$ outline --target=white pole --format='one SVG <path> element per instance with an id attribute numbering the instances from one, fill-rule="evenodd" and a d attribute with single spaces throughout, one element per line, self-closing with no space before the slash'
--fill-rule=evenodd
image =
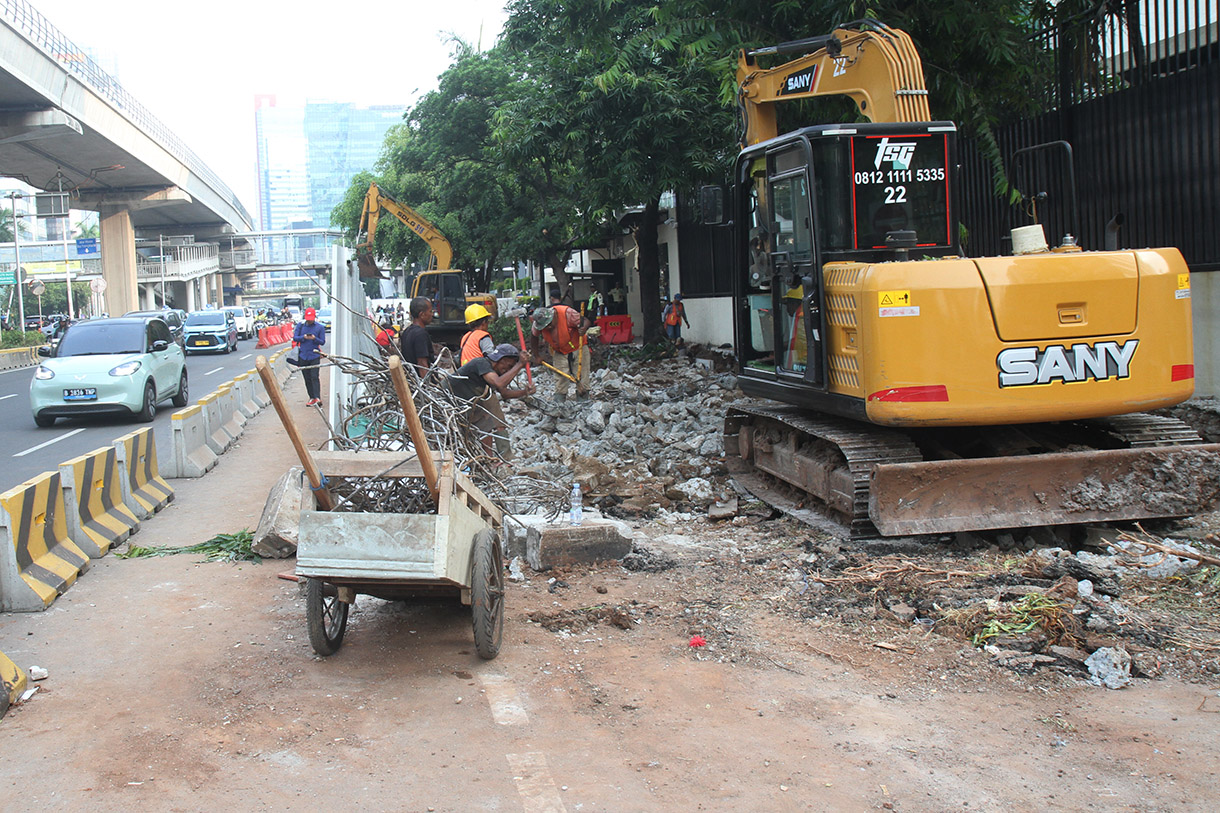
<path id="1" fill-rule="evenodd" d="M 159 235 L 159 255 L 161 263 L 161 283 L 162 309 L 167 307 L 165 284 L 165 259 L 163 243 L 163 235 Z"/>
<path id="2" fill-rule="evenodd" d="M 13 232 L 16 272 L 16 280 L 18 289 L 19 311 L 20 325 L 19 330 L 25 332 L 25 318 L 23 288 L 22 271 L 20 261 L 18 220 L 15 201 L 19 194 L 14 192 L 9 195 L 13 220 Z"/>
<path id="3" fill-rule="evenodd" d="M 67 315 L 70 320 L 75 319 L 74 311 L 72 287 L 72 277 L 69 258 L 68 234 L 68 230 L 70 226 L 70 218 L 66 213 L 63 222 L 65 272 L 67 291 Z"/>

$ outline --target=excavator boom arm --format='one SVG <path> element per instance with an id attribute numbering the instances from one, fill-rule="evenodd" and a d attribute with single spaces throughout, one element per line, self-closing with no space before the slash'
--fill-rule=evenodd
<path id="1" fill-rule="evenodd" d="M 365 240 L 357 246 L 358 251 L 372 252 L 378 220 L 383 209 L 391 214 L 427 243 L 433 254 L 436 269 L 444 270 L 451 268 L 452 252 L 451 245 L 441 232 L 426 219 L 409 207 L 395 200 L 381 190 L 376 183 L 371 183 L 363 204 L 359 231 L 365 234 Z"/>
<path id="2" fill-rule="evenodd" d="M 909 36 L 904 32 L 874 21 L 863 21 L 858 28 L 846 26 L 835 30 L 832 35 L 740 53 L 737 74 L 739 101 L 745 124 L 743 148 L 777 136 L 776 107 L 778 103 L 819 96 L 845 95 L 853 99 L 864 116 L 875 122 L 913 122 L 930 120 L 921 60 Z M 756 65 L 755 56 L 789 53 L 810 48 L 815 50 L 776 67 L 764 69 Z"/>

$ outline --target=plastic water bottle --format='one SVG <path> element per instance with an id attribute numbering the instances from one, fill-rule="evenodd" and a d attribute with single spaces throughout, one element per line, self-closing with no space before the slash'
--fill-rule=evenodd
<path id="1" fill-rule="evenodd" d="M 582 497 L 580 484 L 576 482 L 572 486 L 570 508 L 570 524 L 573 526 L 578 526 L 582 524 Z"/>

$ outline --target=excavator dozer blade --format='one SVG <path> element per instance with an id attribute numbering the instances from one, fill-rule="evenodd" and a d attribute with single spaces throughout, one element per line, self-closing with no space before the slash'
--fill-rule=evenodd
<path id="1" fill-rule="evenodd" d="M 375 261 L 371 255 L 367 253 L 357 253 L 357 261 L 360 278 L 385 278 L 386 276 L 377 266 Z"/>
<path id="2" fill-rule="evenodd" d="M 877 465 L 871 473 L 869 516 L 884 536 L 907 535 L 1190 516 L 1210 510 L 1220 501 L 1220 444 L 1199 444 Z"/>

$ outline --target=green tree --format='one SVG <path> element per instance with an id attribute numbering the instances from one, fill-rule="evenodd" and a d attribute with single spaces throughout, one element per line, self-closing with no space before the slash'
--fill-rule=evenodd
<path id="1" fill-rule="evenodd" d="M 732 143 L 732 115 L 720 102 L 720 79 L 709 60 L 694 58 L 668 41 L 650 36 L 656 25 L 656 5 L 648 0 L 514 0 L 503 41 L 527 69 L 530 90 L 500 117 L 503 142 L 519 152 L 527 145 L 536 155 L 557 152 L 571 165 L 580 167 L 581 213 L 585 230 L 603 228 L 619 210 L 636 204 L 644 208 L 633 230 L 637 247 L 645 340 L 661 336 L 661 300 L 657 231 L 660 197 L 666 191 L 689 188 L 723 174 Z"/>

